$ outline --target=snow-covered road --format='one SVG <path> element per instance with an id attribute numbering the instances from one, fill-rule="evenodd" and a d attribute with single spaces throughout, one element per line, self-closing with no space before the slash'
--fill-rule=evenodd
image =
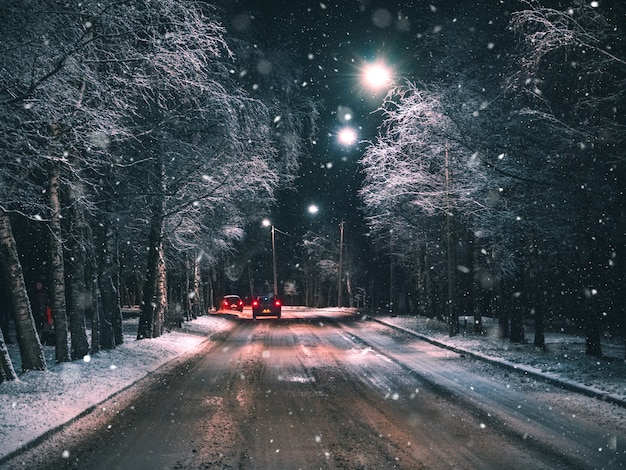
<path id="1" fill-rule="evenodd" d="M 498 367 L 431 345 L 403 332 L 390 330 L 359 316 L 356 321 L 346 322 L 330 336 L 322 335 L 338 313 L 345 318 L 350 312 L 332 310 L 316 310 L 304 321 L 296 319 L 307 314 L 297 309 L 286 313 L 283 334 L 279 334 L 272 320 L 253 322 L 219 315 L 206 316 L 185 324 L 183 329 L 150 341 L 135 341 L 136 319 L 126 318 L 127 339 L 117 350 L 99 353 L 86 361 L 52 366 L 47 372 L 30 372 L 22 375 L 19 382 L 0 384 L 0 459 L 23 446 L 31 445 L 54 429 L 95 408 L 99 410 L 105 399 L 128 387 L 174 358 L 186 357 L 196 351 L 219 343 L 233 329 L 247 324 L 254 329 L 241 332 L 239 343 L 244 344 L 247 337 L 263 335 L 270 350 L 260 352 L 260 362 L 251 361 L 260 368 L 268 358 L 265 368 L 285 367 L 280 380 L 313 386 L 313 395 L 343 393 L 347 390 L 334 388 L 339 375 L 344 385 L 360 383 L 358 393 L 370 396 L 369 404 L 362 405 L 372 413 L 368 419 L 389 413 L 413 417 L 412 423 L 425 420 L 404 409 L 382 411 L 372 404 L 378 399 L 395 406 L 403 400 L 414 405 L 417 394 L 424 400 L 426 390 L 433 388 L 444 392 L 446 399 L 476 427 L 470 434 L 481 432 L 491 438 L 509 440 L 516 436 L 540 454 L 582 443 L 575 452 L 591 463 L 613 454 L 623 459 L 626 416 L 624 408 L 559 389 L 521 373 L 505 371 Z M 439 333 L 431 325 L 417 324 L 414 316 L 380 319 L 436 337 Z M 538 353 L 529 348 L 521 354 L 513 347 L 501 356 L 516 354 L 519 361 Z M 404 438 L 416 432 L 414 425 L 407 422 L 395 431 Z M 446 339 L 457 346 L 464 340 L 478 352 L 477 340 L 467 337 Z M 572 363 L 582 364 L 589 359 L 570 352 Z M 496 343 L 491 344 L 488 338 L 482 343 L 493 357 Z M 582 375 L 588 368 L 580 366 L 581 381 L 590 381 L 595 377 Z M 432 406 L 431 399 L 421 402 L 420 409 Z M 416 457 L 405 449 L 400 453 L 406 458 Z M 345 407 L 356 401 L 356 397 L 347 397 Z M 274 385 L 264 382 L 260 387 L 270 390 Z M 343 405 L 336 403 L 328 408 L 336 411 Z M 443 409 L 438 405 L 430 411 L 440 413 Z M 609 469 L 617 461 L 608 457 Z M 451 430 L 444 427 L 440 439 Z M 595 381 L 594 386 L 602 388 L 602 383 Z M 538 424 L 529 427 L 529 420 Z M 433 397 L 435 404 L 442 399 Z M 610 376 L 618 369 L 612 367 Z M 320 403 L 318 413 L 324 412 Z"/>

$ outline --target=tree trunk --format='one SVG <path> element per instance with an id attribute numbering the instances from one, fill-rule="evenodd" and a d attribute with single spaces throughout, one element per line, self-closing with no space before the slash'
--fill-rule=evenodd
<path id="1" fill-rule="evenodd" d="M 148 256 L 138 330 L 137 339 L 153 338 L 155 333 L 161 331 L 162 326 L 154 325 L 160 321 L 159 317 L 163 312 L 160 308 L 161 299 L 159 290 L 161 281 L 162 234 L 165 210 L 165 198 L 163 166 L 160 154 L 156 151 L 152 177 L 154 184 L 155 191 L 152 202 L 150 222 L 150 230 L 148 244 Z"/>
<path id="2" fill-rule="evenodd" d="M 193 318 L 195 319 L 205 311 L 205 305 L 204 298 L 201 287 L 201 275 L 200 264 L 195 258 L 192 265 L 194 266 L 193 273 L 193 308 L 191 312 Z"/>
<path id="3" fill-rule="evenodd" d="M 91 272 L 91 291 L 92 329 L 91 352 L 94 353 L 100 351 L 102 348 L 102 320 L 103 316 L 102 311 L 102 304 L 99 283 L 97 266 L 94 260 Z"/>
<path id="4" fill-rule="evenodd" d="M 157 285 L 159 277 L 162 225 L 162 217 L 163 211 L 161 200 L 156 206 L 152 219 L 149 241 L 148 261 L 146 275 L 143 292 L 137 339 L 152 338 L 154 333 L 154 327 L 156 312 L 159 300 L 158 298 Z"/>
<path id="5" fill-rule="evenodd" d="M 430 272 L 428 268 L 427 245 L 423 244 L 420 248 L 417 263 L 417 305 L 418 315 L 423 315 L 429 318 L 433 318 L 431 289 Z"/>
<path id="6" fill-rule="evenodd" d="M 599 238 L 590 233 L 588 228 L 584 228 L 584 244 L 579 252 L 580 260 L 580 271 L 582 296 L 581 300 L 586 330 L 586 354 L 595 357 L 602 357 L 601 337 L 602 325 L 602 318 L 600 304 L 597 297 L 597 286 L 602 285 L 601 276 L 602 267 L 599 264 L 599 260 L 604 259 L 603 254 L 599 248 Z M 586 220 L 591 219 L 588 216 Z"/>
<path id="7" fill-rule="evenodd" d="M 602 357 L 601 334 L 601 327 L 602 319 L 598 312 L 599 309 L 594 294 L 590 289 L 585 290 L 585 297 L 583 300 L 583 307 L 585 312 L 586 334 L 586 354 L 595 357 Z"/>
<path id="8" fill-rule="evenodd" d="M 510 338 L 510 324 L 509 320 L 512 307 L 511 297 L 508 293 L 508 283 L 502 282 L 499 287 L 498 293 L 495 298 L 496 300 L 496 307 L 494 311 L 497 313 L 498 323 L 498 338 Z"/>
<path id="9" fill-rule="evenodd" d="M 104 239 L 102 243 L 102 250 L 99 268 L 99 286 L 103 312 L 103 319 L 106 330 L 106 345 L 103 331 L 103 347 L 112 348 L 123 343 L 122 317 L 119 290 L 118 247 L 117 239 L 118 233 L 115 221 L 110 210 L 106 214 L 106 220 L 104 226 Z"/>
<path id="10" fill-rule="evenodd" d="M 0 383 L 7 381 L 13 381 L 17 379 L 17 374 L 16 374 L 7 348 L 5 342 L 4 336 L 0 328 Z"/>
<path id="11" fill-rule="evenodd" d="M 534 346 L 540 348 L 545 349 L 546 346 L 545 341 L 544 311 L 544 305 L 539 302 L 535 304 L 534 313 L 535 319 L 535 323 Z"/>
<path id="12" fill-rule="evenodd" d="M 51 213 L 50 224 L 50 244 L 52 295 L 52 312 L 55 334 L 55 356 L 57 364 L 70 361 L 67 314 L 66 309 L 63 246 L 61 224 L 61 208 L 59 192 L 60 166 L 58 162 L 51 162 L 49 169 L 49 200 Z"/>
<path id="13" fill-rule="evenodd" d="M 531 294 L 532 302 L 531 307 L 534 313 L 534 319 L 535 331 L 533 343 L 535 347 L 546 349 L 545 338 L 545 313 L 547 306 L 547 293 L 543 288 L 541 281 L 536 281 L 531 283 Z M 536 277 L 531 277 L 531 280 L 536 279 Z"/>
<path id="14" fill-rule="evenodd" d="M 158 252 L 158 264 L 156 284 L 156 305 L 153 326 L 153 337 L 158 337 L 163 334 L 165 325 L 166 324 L 165 320 L 168 316 L 167 276 L 165 260 L 162 243 L 161 242 Z"/>
<path id="15" fill-rule="evenodd" d="M 188 253 L 185 253 L 185 274 L 184 281 L 185 285 L 181 287 L 180 300 L 181 308 L 180 322 L 189 321 L 192 319 L 196 303 L 198 299 L 195 297 L 199 294 L 194 287 L 194 269 L 192 265 L 195 267 L 195 262 L 191 261 Z"/>
<path id="16" fill-rule="evenodd" d="M 524 320 L 524 315 L 522 303 L 523 303 L 522 294 L 519 292 L 514 292 L 511 298 L 512 301 L 510 331 L 510 341 L 514 343 L 525 343 Z"/>
<path id="17" fill-rule="evenodd" d="M 68 313 L 70 329 L 71 345 L 71 356 L 73 360 L 82 358 L 89 353 L 89 344 L 86 329 L 85 311 L 87 303 L 87 295 L 85 283 L 86 275 L 85 265 L 86 261 L 85 238 L 86 226 L 82 210 L 76 198 L 72 196 L 72 203 L 70 230 L 71 234 L 70 241 L 71 260 L 70 267 L 71 271 L 68 276 L 70 293 Z M 75 190 L 69 189 L 73 196 Z"/>
<path id="18" fill-rule="evenodd" d="M 485 294 L 484 290 L 479 281 L 480 274 L 480 270 L 477 266 L 478 259 L 480 258 L 480 240 L 474 235 L 471 251 L 470 249 L 470 262 L 469 271 L 471 277 L 469 281 L 471 286 L 472 295 L 471 296 L 471 310 L 474 316 L 473 327 L 473 332 L 481 335 L 484 331 L 482 317 L 482 303 L 481 295 Z"/>
<path id="19" fill-rule="evenodd" d="M 17 340 L 19 345 L 23 370 L 46 370 L 46 364 L 42 346 L 37 334 L 21 266 L 13 233 L 9 214 L 0 208 L 0 264 L 5 272 L 5 277 L 8 281 L 12 301 Z"/>

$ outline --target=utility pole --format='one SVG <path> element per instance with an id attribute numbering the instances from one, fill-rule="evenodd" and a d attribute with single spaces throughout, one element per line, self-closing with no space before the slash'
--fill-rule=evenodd
<path id="1" fill-rule="evenodd" d="M 454 260 L 453 225 L 449 189 L 450 180 L 449 159 L 449 149 L 446 142 L 445 155 L 445 182 L 446 204 L 446 230 L 447 252 L 448 289 L 447 309 L 449 329 L 449 336 L 454 336 L 459 332 L 458 317 L 455 319 L 454 290 L 454 277 L 455 273 Z"/>
<path id="2" fill-rule="evenodd" d="M 273 277 L 274 291 L 274 295 L 277 296 L 278 295 L 277 280 L 276 258 L 275 245 L 275 228 L 273 224 L 271 227 L 271 237 L 272 247 L 273 269 Z"/>
<path id="3" fill-rule="evenodd" d="M 389 312 L 392 317 L 397 316 L 395 315 L 394 294 L 393 284 L 394 282 L 394 271 L 393 252 L 390 255 L 390 267 L 389 290 Z"/>
<path id="4" fill-rule="evenodd" d="M 340 224 L 340 250 L 339 254 L 338 275 L 338 294 L 337 307 L 342 307 L 342 267 L 343 249 L 344 227 L 344 220 Z"/>
<path id="5" fill-rule="evenodd" d="M 390 247 L 389 260 L 390 264 L 389 277 L 389 313 L 392 317 L 396 316 L 396 307 L 394 304 L 394 256 L 395 242 L 393 228 L 390 232 Z"/>

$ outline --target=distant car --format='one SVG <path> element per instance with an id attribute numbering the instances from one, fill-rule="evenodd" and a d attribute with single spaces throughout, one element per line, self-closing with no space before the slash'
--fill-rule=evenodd
<path id="1" fill-rule="evenodd" d="M 236 310 L 242 313 L 244 304 L 242 299 L 237 295 L 225 295 L 221 303 L 220 310 Z"/>
<path id="2" fill-rule="evenodd" d="M 257 297 L 252 301 L 252 311 L 253 319 L 256 319 L 257 316 L 276 316 L 277 318 L 281 318 L 281 309 L 282 303 L 280 299 L 272 294 L 265 294 Z"/>

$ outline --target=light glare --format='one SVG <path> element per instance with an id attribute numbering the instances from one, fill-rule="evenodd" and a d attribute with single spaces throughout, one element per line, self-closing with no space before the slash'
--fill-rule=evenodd
<path id="1" fill-rule="evenodd" d="M 378 89 L 389 86 L 391 82 L 391 76 L 389 68 L 384 65 L 380 63 L 373 63 L 366 66 L 364 70 L 364 78 L 365 82 L 369 87 L 374 89 Z"/>
<path id="2" fill-rule="evenodd" d="M 343 128 L 338 135 L 339 142 L 344 145 L 351 145 L 355 143 L 357 139 L 357 135 L 355 130 L 351 128 Z"/>

